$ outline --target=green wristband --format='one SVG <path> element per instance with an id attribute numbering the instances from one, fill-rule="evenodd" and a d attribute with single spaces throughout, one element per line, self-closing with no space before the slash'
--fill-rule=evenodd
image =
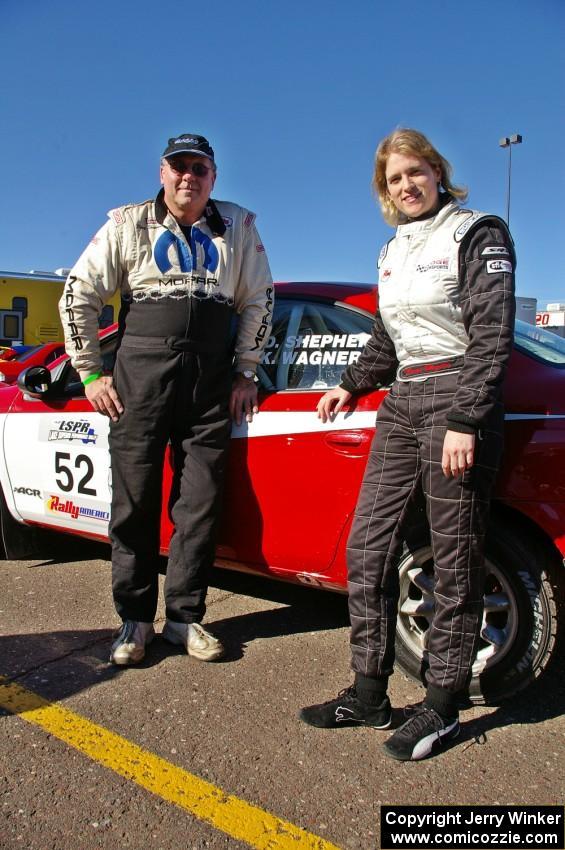
<path id="1" fill-rule="evenodd" d="M 98 373 L 93 374 L 82 380 L 83 387 L 84 386 L 85 386 L 96 380 L 101 377 L 102 377 L 102 373 L 100 372 L 96 372 Z"/>

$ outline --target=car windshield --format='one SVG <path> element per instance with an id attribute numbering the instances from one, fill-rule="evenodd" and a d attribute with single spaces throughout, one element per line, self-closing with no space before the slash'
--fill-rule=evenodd
<path id="1" fill-rule="evenodd" d="M 515 320 L 515 341 L 516 347 L 523 350 L 537 359 L 553 365 L 565 366 L 565 339 L 556 334 L 542 329 L 521 320 Z"/>

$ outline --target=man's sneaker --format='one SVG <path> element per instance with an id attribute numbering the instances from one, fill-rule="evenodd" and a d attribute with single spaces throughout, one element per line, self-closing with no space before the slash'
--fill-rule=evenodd
<path id="1" fill-rule="evenodd" d="M 391 708 L 389 699 L 386 695 L 379 705 L 373 705 L 360 700 L 357 694 L 356 687 L 352 685 L 339 693 L 337 697 L 324 703 L 303 708 L 299 715 L 300 719 L 312 726 L 323 728 L 336 728 L 346 726 L 369 726 L 379 729 L 385 729 L 389 727 L 391 722 Z"/>
<path id="2" fill-rule="evenodd" d="M 390 756 L 400 761 L 419 760 L 424 758 L 458 736 L 460 729 L 458 717 L 446 718 L 440 715 L 434 710 L 423 704 L 411 707 L 412 714 L 393 734 L 383 745 L 384 750 Z"/>
<path id="3" fill-rule="evenodd" d="M 163 638 L 172 644 L 184 646 L 188 654 L 200 660 L 207 661 L 217 660 L 223 656 L 225 651 L 223 646 L 219 640 L 197 623 L 186 624 L 167 620 L 162 633 Z"/>
<path id="4" fill-rule="evenodd" d="M 153 625 L 154 624 L 142 622 L 127 620 L 123 623 L 111 648 L 110 661 L 118 665 L 126 665 L 138 663 L 144 658 L 146 645 L 150 643 L 155 635 Z"/>

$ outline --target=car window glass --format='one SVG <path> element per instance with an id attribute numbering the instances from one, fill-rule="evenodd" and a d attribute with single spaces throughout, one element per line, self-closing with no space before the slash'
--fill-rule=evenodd
<path id="1" fill-rule="evenodd" d="M 16 355 L 14 359 L 20 362 L 24 362 L 31 358 L 42 346 L 34 346 L 29 348 L 24 352 L 20 354 Z"/>
<path id="2" fill-rule="evenodd" d="M 73 398 L 78 397 L 84 397 L 85 393 L 84 388 L 77 371 L 68 363 L 65 370 L 60 379 L 60 394 L 65 397 Z M 112 373 L 115 360 L 115 352 L 117 340 L 117 335 L 113 334 L 109 339 L 105 340 L 101 343 L 102 371 Z"/>
<path id="3" fill-rule="evenodd" d="M 63 345 L 59 347 L 54 349 L 45 357 L 44 365 L 48 365 L 65 353 L 65 349 Z"/>
<path id="4" fill-rule="evenodd" d="M 373 321 L 371 317 L 355 309 L 335 304 L 328 304 L 321 301 L 279 298 L 275 305 L 271 335 L 266 345 L 258 372 L 258 377 L 263 388 L 269 391 L 296 390 L 324 390 L 338 385 L 343 371 L 349 364 L 357 361 L 365 344 L 369 337 Z"/>
<path id="5" fill-rule="evenodd" d="M 517 348 L 523 349 L 537 359 L 552 365 L 565 366 L 565 339 L 552 332 L 544 330 L 521 320 L 515 320 L 515 343 Z"/>

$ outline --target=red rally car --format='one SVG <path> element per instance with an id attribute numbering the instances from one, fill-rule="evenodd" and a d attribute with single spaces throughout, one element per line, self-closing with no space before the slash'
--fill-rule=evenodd
<path id="1" fill-rule="evenodd" d="M 376 286 L 334 283 L 278 283 L 273 326 L 258 373 L 260 389 L 259 412 L 252 423 L 233 428 L 223 521 L 217 551 L 217 565 L 339 591 L 346 590 L 345 546 L 375 424 L 375 414 L 387 390 L 386 386 L 357 398 L 355 405 L 324 425 L 316 416 L 315 407 L 323 392 L 337 384 L 344 368 L 358 358 L 370 332 L 376 305 Z M 546 669 L 563 645 L 565 582 L 565 340 L 517 320 L 514 349 L 505 389 L 506 422 L 504 459 L 491 512 L 483 625 L 471 686 L 472 700 L 497 702 L 521 689 Z M 29 526 L 45 527 L 92 538 L 107 538 L 111 483 L 108 448 L 108 420 L 91 410 L 76 372 L 66 357 L 48 368 L 35 366 L 22 372 L 17 385 L 0 389 L 0 475 L 3 542 L 8 558 L 29 557 Z M 418 678 L 434 602 L 432 560 L 424 512 L 416 512 L 400 567 L 401 592 L 397 631 L 397 662 L 406 673 Z M 167 507 L 171 481 L 170 463 L 166 462 L 163 475 L 162 552 L 166 554 L 172 530 Z M 115 326 L 100 333 L 105 366 L 111 368 L 117 333 Z"/>
<path id="2" fill-rule="evenodd" d="M 0 356 L 0 385 L 14 383 L 19 375 L 23 370 L 35 365 L 42 365 L 46 366 L 52 363 L 58 358 L 65 354 L 65 345 L 60 342 L 52 342 L 24 348 L 26 349 L 22 351 L 7 348 Z"/>

